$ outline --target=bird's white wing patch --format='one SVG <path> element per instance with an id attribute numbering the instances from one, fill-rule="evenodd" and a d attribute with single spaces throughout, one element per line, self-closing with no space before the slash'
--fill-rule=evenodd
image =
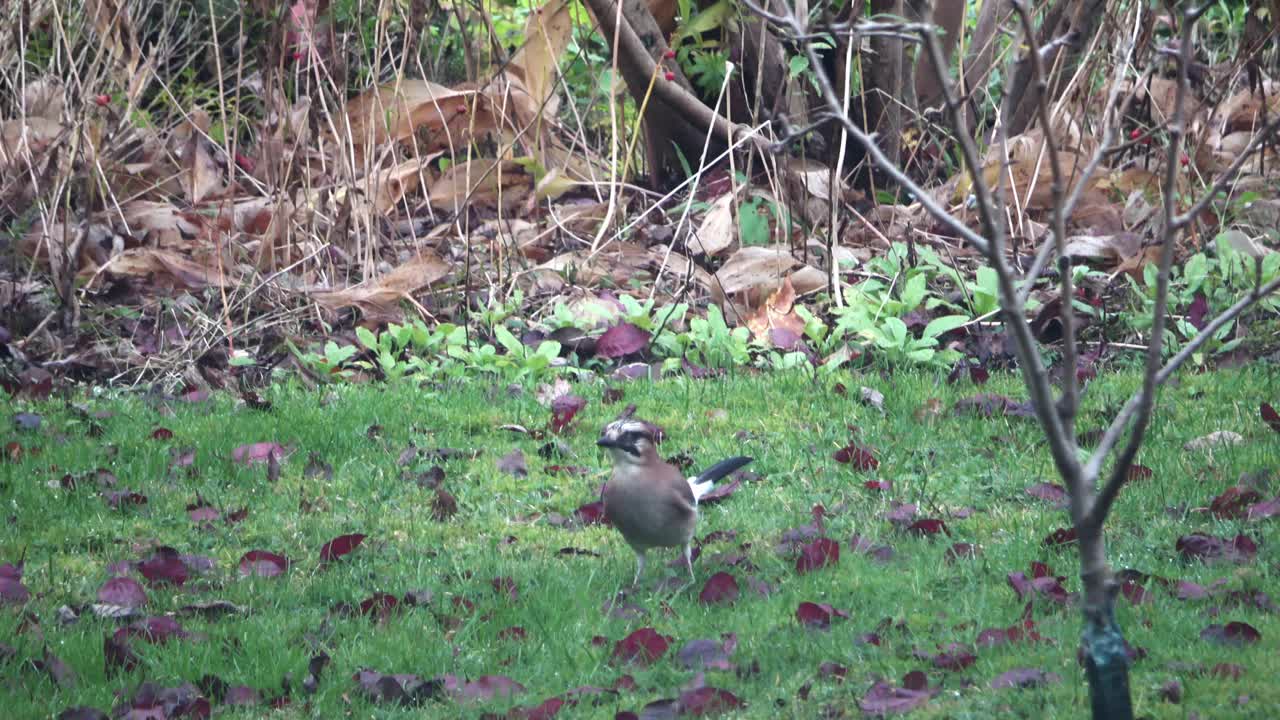
<path id="1" fill-rule="evenodd" d="M 711 491 L 714 486 L 714 481 L 698 482 L 697 476 L 686 478 L 693 492 L 695 503 L 704 496 Z"/>

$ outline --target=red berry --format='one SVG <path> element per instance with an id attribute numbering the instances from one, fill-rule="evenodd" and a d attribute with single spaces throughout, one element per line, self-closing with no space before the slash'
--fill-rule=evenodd
<path id="1" fill-rule="evenodd" d="M 674 49 L 668 48 L 663 55 L 667 59 L 672 59 L 676 57 L 676 53 Z"/>
<path id="2" fill-rule="evenodd" d="M 1134 128 L 1130 134 L 1130 140 L 1137 140 L 1142 134 L 1140 129 Z"/>
<path id="3" fill-rule="evenodd" d="M 95 103 L 99 106 L 107 106 L 111 101 L 110 95 L 106 94 L 100 94 L 95 97 Z"/>
<path id="4" fill-rule="evenodd" d="M 303 53 L 300 51 L 294 51 L 291 56 L 293 61 L 300 61 L 303 57 Z"/>
<path id="5" fill-rule="evenodd" d="M 237 166 L 247 173 L 252 173 L 255 168 L 256 164 L 255 160 L 238 152 L 235 155 L 234 159 Z"/>
<path id="6" fill-rule="evenodd" d="M 675 78 L 675 73 L 672 71 L 666 71 L 664 76 L 667 81 L 673 81 Z"/>
<path id="7" fill-rule="evenodd" d="M 1188 155 L 1184 154 L 1181 157 L 1181 165 L 1185 167 L 1189 164 L 1189 159 Z"/>

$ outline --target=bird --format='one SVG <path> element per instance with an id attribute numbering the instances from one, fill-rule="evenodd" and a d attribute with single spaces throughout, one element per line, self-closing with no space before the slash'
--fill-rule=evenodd
<path id="1" fill-rule="evenodd" d="M 633 585 L 638 583 L 645 566 L 646 552 L 653 547 L 682 547 L 686 566 L 693 582 L 691 545 L 698 516 L 697 509 L 699 500 L 710 492 L 717 481 L 753 461 L 751 457 L 735 456 L 718 462 L 698 475 L 686 478 L 677 468 L 658 457 L 656 446 L 660 431 L 654 425 L 635 418 L 624 418 L 612 422 L 603 429 L 597 445 L 608 450 L 612 457 L 613 471 L 602 492 L 604 515 L 636 553 L 637 567 Z"/>

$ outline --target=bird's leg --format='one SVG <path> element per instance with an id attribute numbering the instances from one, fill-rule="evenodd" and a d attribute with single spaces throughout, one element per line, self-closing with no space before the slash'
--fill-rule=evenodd
<path id="1" fill-rule="evenodd" d="M 685 561 L 685 563 L 688 569 L 691 582 L 692 583 L 696 582 L 692 566 L 691 543 L 685 543 L 683 549 L 683 554 Z"/>
<path id="2" fill-rule="evenodd" d="M 645 566 L 646 559 L 644 550 L 637 549 L 635 550 L 637 563 L 637 568 L 635 576 L 633 580 L 633 586 L 638 585 L 642 573 Z"/>

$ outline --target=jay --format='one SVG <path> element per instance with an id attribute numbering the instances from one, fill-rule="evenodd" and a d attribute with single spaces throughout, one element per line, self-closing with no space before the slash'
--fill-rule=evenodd
<path id="1" fill-rule="evenodd" d="M 628 418 L 618 420 L 605 427 L 596 445 L 608 449 L 613 459 L 613 472 L 603 491 L 603 507 L 605 516 L 620 532 L 636 554 L 637 569 L 633 584 L 638 583 L 644 568 L 646 551 L 653 547 L 682 547 L 686 566 L 693 581 L 691 545 L 697 520 L 697 502 L 711 490 L 715 482 L 751 462 L 753 458 L 738 456 L 722 460 L 698 475 L 687 478 L 675 467 L 660 458 L 656 449 L 656 427 L 643 421 Z"/>

